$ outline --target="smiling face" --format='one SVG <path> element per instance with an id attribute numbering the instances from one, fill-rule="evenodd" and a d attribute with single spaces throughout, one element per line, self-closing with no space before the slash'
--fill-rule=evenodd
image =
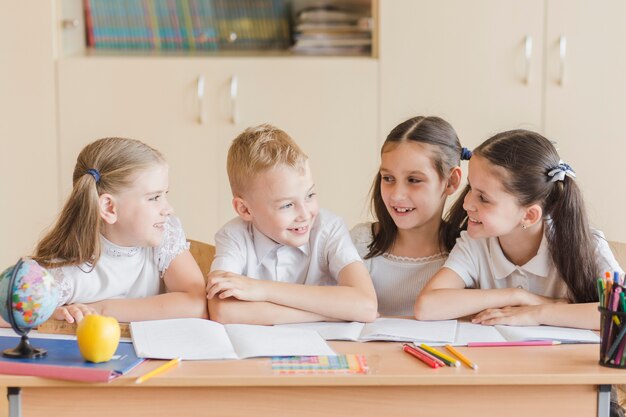
<path id="1" fill-rule="evenodd" d="M 174 211 L 168 202 L 166 195 L 169 187 L 168 166 L 164 164 L 157 164 L 149 168 L 139 171 L 129 187 L 114 195 L 102 195 L 101 200 L 105 210 L 113 212 L 110 221 L 105 219 L 103 234 L 108 240 L 120 246 L 137 247 L 155 247 L 161 244 L 163 237 L 164 225 L 169 215 Z M 104 199 L 109 198 L 108 203 Z"/>
<path id="2" fill-rule="evenodd" d="M 522 230 L 519 228 L 526 210 L 520 205 L 515 197 L 505 191 L 500 179 L 508 175 L 504 168 L 493 166 L 486 159 L 475 154 L 469 161 L 468 184 L 471 188 L 465 198 L 463 206 L 468 215 L 468 234 L 473 238 L 500 237 L 507 236 L 512 232 Z"/>
<path id="3" fill-rule="evenodd" d="M 388 211 L 399 230 L 417 228 L 427 225 L 439 224 L 441 220 L 441 215 L 447 194 L 446 189 L 447 180 L 440 178 L 433 165 L 432 145 L 411 141 L 404 141 L 393 145 L 381 154 L 381 165 L 380 169 L 381 181 L 381 197 Z"/>
<path id="4" fill-rule="evenodd" d="M 238 213 L 244 220 L 251 221 L 257 229 L 274 241 L 287 246 L 298 247 L 308 242 L 311 228 L 319 211 L 318 203 L 314 189 L 314 182 L 308 162 L 305 162 L 302 170 L 284 165 L 279 165 L 257 175 L 250 187 L 243 197 L 236 197 L 233 202 Z"/>

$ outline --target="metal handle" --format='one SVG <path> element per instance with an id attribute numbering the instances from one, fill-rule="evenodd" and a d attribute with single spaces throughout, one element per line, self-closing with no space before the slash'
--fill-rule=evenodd
<path id="1" fill-rule="evenodd" d="M 561 86 L 564 85 L 565 79 L 565 67 L 566 59 L 567 45 L 567 41 L 566 37 L 562 35 L 559 39 L 559 50 L 560 64 L 559 79 L 559 83 Z"/>
<path id="2" fill-rule="evenodd" d="M 80 23 L 78 19 L 64 19 L 61 21 L 61 25 L 63 29 L 71 29 L 76 28 L 78 27 Z"/>
<path id="3" fill-rule="evenodd" d="M 231 123 L 235 125 L 239 123 L 239 117 L 237 105 L 238 85 L 238 78 L 235 74 L 231 77 L 230 86 L 231 112 Z"/>
<path id="4" fill-rule="evenodd" d="M 198 76 L 197 83 L 197 88 L 198 110 L 198 120 L 199 124 L 205 124 L 204 98 L 205 86 L 205 82 L 204 75 L 202 74 Z"/>
<path id="5" fill-rule="evenodd" d="M 525 71 L 524 84 L 528 85 L 530 82 L 531 62 L 533 45 L 533 41 L 531 35 L 527 35 L 524 42 L 525 60 Z"/>

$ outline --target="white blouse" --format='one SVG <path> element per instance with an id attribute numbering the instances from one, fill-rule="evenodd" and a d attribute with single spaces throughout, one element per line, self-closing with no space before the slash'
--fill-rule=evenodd
<path id="1" fill-rule="evenodd" d="M 189 248 L 180 220 L 170 216 L 165 226 L 163 241 L 159 247 L 121 247 L 100 236 L 102 251 L 100 259 L 94 267 L 87 264 L 50 268 L 51 272 L 58 284 L 59 292 L 59 298 L 58 305 L 78 303 L 92 303 L 106 299 L 125 298 L 138 298 L 156 295 L 162 291 L 161 279 L 172 260 L 180 253 Z"/>
<path id="2" fill-rule="evenodd" d="M 446 252 L 423 258 L 416 258 L 400 257 L 387 253 L 364 260 L 364 264 L 370 273 L 377 296 L 379 313 L 383 316 L 413 316 L 414 306 L 417 296 L 430 279 L 443 265 L 448 255 Z M 373 241 L 372 223 L 362 223 L 355 226 L 350 233 L 359 254 L 363 258 L 369 251 L 368 246 Z"/>

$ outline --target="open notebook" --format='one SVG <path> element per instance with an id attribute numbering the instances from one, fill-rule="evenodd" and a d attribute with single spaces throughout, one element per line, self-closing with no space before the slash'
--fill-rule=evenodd
<path id="1" fill-rule="evenodd" d="M 316 330 L 325 340 L 376 341 L 403 341 L 438 345 L 449 344 L 461 346 L 471 342 L 488 342 L 538 340 L 552 340 L 564 343 L 599 343 L 599 336 L 592 331 L 588 330 L 548 326 L 486 326 L 453 320 L 437 321 L 419 321 L 411 319 L 385 318 L 380 318 L 371 323 L 361 323 L 357 322 L 347 323 L 324 322 L 291 324 L 275 326 L 286 328 Z"/>
<path id="2" fill-rule="evenodd" d="M 266 326 L 235 324 L 223 325 L 214 321 L 199 319 L 173 319 L 136 322 L 130 323 L 130 331 L 137 356 L 141 358 L 170 359 L 179 357 L 185 360 L 234 359 L 271 356 L 308 356 L 335 355 L 335 353 L 318 333 L 308 329 L 286 328 L 275 326 Z"/>

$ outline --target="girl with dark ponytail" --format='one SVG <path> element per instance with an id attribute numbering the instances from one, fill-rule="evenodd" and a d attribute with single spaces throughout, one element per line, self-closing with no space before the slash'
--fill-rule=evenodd
<path id="1" fill-rule="evenodd" d="M 602 233 L 590 228 L 581 192 L 576 183 L 574 170 L 561 160 L 553 144 L 538 133 L 524 130 L 514 130 L 497 134 L 475 149 L 469 164 L 468 183 L 463 195 L 463 205 L 454 208 L 450 214 L 452 218 L 462 219 L 467 231 L 463 233 L 441 271 L 436 274 L 416 300 L 414 312 L 417 319 L 447 319 L 477 314 L 472 321 L 481 324 L 536 325 L 540 324 L 599 329 L 598 296 L 595 281 L 606 271 L 621 271 Z"/>
<path id="2" fill-rule="evenodd" d="M 352 228 L 351 235 L 356 247 L 371 275 L 378 299 L 379 313 L 383 315 L 411 315 L 415 298 L 427 282 L 441 267 L 460 233 L 459 224 L 441 219 L 447 197 L 457 191 L 461 181 L 460 160 L 469 158 L 470 152 L 461 146 L 455 130 L 449 123 L 438 117 L 419 117 L 409 119 L 395 127 L 388 135 L 381 149 L 381 165 L 372 187 L 372 211 L 377 221 L 373 223 L 362 223 Z"/>

